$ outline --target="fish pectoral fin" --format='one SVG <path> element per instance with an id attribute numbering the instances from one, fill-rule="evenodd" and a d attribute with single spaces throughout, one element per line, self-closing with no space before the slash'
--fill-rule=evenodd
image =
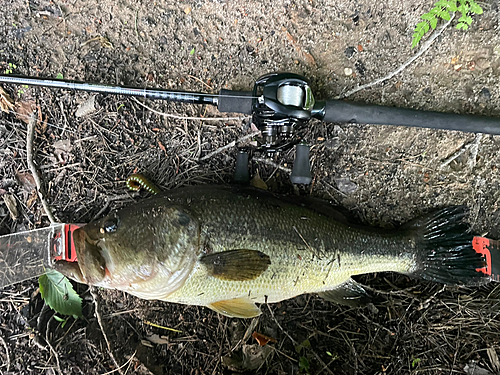
<path id="1" fill-rule="evenodd" d="M 246 297 L 242 297 L 244 298 L 239 298 L 215 302 L 207 306 L 211 309 L 219 313 L 228 317 L 245 318 L 252 318 L 261 315 L 261 310 L 257 307 L 253 301 Z"/>
<path id="2" fill-rule="evenodd" d="M 271 263 L 269 256 L 259 251 L 242 249 L 219 252 L 200 257 L 200 262 L 206 267 L 208 275 L 216 277 L 223 280 L 236 281 L 242 281 L 253 280 L 262 274 L 268 267 Z"/>
<path id="3" fill-rule="evenodd" d="M 325 300 L 352 307 L 360 307 L 372 302 L 372 298 L 364 287 L 353 279 L 349 279 L 349 280 L 339 285 L 333 289 L 318 293 L 319 296 Z"/>

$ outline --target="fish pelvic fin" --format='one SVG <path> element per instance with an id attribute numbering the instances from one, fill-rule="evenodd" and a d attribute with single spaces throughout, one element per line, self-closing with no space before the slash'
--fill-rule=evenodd
<path id="1" fill-rule="evenodd" d="M 253 280 L 262 274 L 268 267 L 271 263 L 269 256 L 259 251 L 243 249 L 219 252 L 200 257 L 200 262 L 206 267 L 208 275 L 216 277 L 223 280 L 236 281 L 242 281 Z"/>
<path id="2" fill-rule="evenodd" d="M 417 243 L 416 267 L 408 274 L 424 279 L 445 284 L 461 285 L 481 285 L 490 281 L 490 277 L 480 270 L 487 265 L 484 257 L 473 249 L 473 239 L 474 235 L 470 233 L 468 225 L 463 221 L 468 212 L 467 206 L 454 206 L 441 209 L 407 224 L 405 228 L 413 232 Z"/>
<path id="3" fill-rule="evenodd" d="M 370 296 L 365 288 L 359 283 L 352 279 L 349 279 L 336 287 L 330 290 L 318 293 L 320 297 L 328 301 L 352 307 L 359 307 L 364 306 L 371 302 L 372 302 L 372 296 Z"/>
<path id="4" fill-rule="evenodd" d="M 207 306 L 208 307 L 216 312 L 231 318 L 252 318 L 261 315 L 261 310 L 257 307 L 253 301 L 246 297 L 242 297 L 244 298 L 239 298 L 215 302 Z"/>

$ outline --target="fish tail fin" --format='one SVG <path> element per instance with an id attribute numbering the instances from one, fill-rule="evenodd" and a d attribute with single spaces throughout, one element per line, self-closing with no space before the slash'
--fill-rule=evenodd
<path id="1" fill-rule="evenodd" d="M 455 284 L 478 285 L 487 283 L 491 278 L 480 270 L 487 266 L 484 257 L 473 249 L 473 235 L 469 231 L 469 227 L 463 220 L 468 211 L 466 206 L 454 206 L 442 209 L 409 223 L 407 229 L 411 231 L 415 237 L 418 251 L 414 268 L 410 273 L 414 276 L 428 280 L 445 284 Z"/>

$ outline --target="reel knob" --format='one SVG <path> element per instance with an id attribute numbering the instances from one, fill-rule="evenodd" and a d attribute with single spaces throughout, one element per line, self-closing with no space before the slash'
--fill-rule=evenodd
<path id="1" fill-rule="evenodd" d="M 310 147 L 305 144 L 298 144 L 296 147 L 296 154 L 291 176 L 290 178 L 292 183 L 297 184 L 310 184 L 312 180 L 311 170 L 309 157 L 309 153 Z"/>

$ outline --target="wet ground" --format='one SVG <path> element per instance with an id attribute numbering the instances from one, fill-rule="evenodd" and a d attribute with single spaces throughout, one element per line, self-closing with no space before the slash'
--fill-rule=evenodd
<path id="1" fill-rule="evenodd" d="M 296 72 L 310 79 L 316 98 L 331 98 L 392 72 L 417 52 L 410 49 L 412 31 L 420 15 L 432 8 L 432 2 L 396 1 L 219 1 L 33 1 L 3 0 L 0 21 L 0 68 L 3 73 L 81 80 L 90 82 L 218 93 L 219 89 L 249 90 L 260 75 L 278 71 Z M 497 354 L 499 349 L 498 294 L 494 284 L 481 289 L 447 288 L 390 274 L 364 276 L 361 280 L 383 292 L 387 300 L 358 310 L 337 306 L 311 295 L 262 308 L 264 313 L 256 322 L 224 318 L 204 308 L 143 301 L 119 292 L 99 290 L 100 309 L 112 350 L 123 373 L 184 374 L 219 374 L 244 369 L 261 374 L 330 373 L 364 374 L 383 373 L 460 373 L 474 362 L 493 373 L 500 370 Z M 19 213 L 12 219 L 6 204 L 0 204 L 0 234 L 47 226 L 48 221 L 35 192 L 26 161 L 26 116 L 35 108 L 40 119 L 35 140 L 35 161 L 40 169 L 51 207 L 60 222 L 86 222 L 144 196 L 131 197 L 125 188 L 125 178 L 138 170 L 165 189 L 184 185 L 232 182 L 237 149 L 233 146 L 201 163 L 198 159 L 252 132 L 248 120 L 207 121 L 166 118 L 125 97 L 97 95 L 92 107 L 88 93 L 2 85 L 16 103 L 18 114 L 2 113 L 0 120 L 0 195 L 13 197 Z M 315 195 L 350 210 L 357 219 L 373 226 L 394 227 L 436 207 L 466 203 L 471 209 L 471 224 L 475 232 L 499 238 L 500 137 L 439 130 L 313 122 L 299 134 L 311 145 L 313 184 L 299 193 Z M 500 116 L 500 47 L 498 2 L 483 2 L 484 14 L 476 17 L 466 33 L 449 26 L 423 56 L 392 79 L 348 97 L 352 100 L 409 108 Z M 76 286 L 84 298 L 84 319 L 57 322 L 43 306 L 35 279 L 0 291 L 0 352 L 2 374 L 68 373 L 101 374 L 116 370 L 94 315 L 95 307 L 85 285 Z M 288 173 L 294 158 L 293 149 L 273 157 L 280 168 L 254 160 L 251 167 L 277 192 L 294 194 Z M 223 116 L 211 107 L 146 101 L 146 105 L 159 112 L 192 117 Z M 278 339 L 260 349 L 250 334 L 255 331 Z M 177 334 L 144 322 L 181 330 Z"/>

